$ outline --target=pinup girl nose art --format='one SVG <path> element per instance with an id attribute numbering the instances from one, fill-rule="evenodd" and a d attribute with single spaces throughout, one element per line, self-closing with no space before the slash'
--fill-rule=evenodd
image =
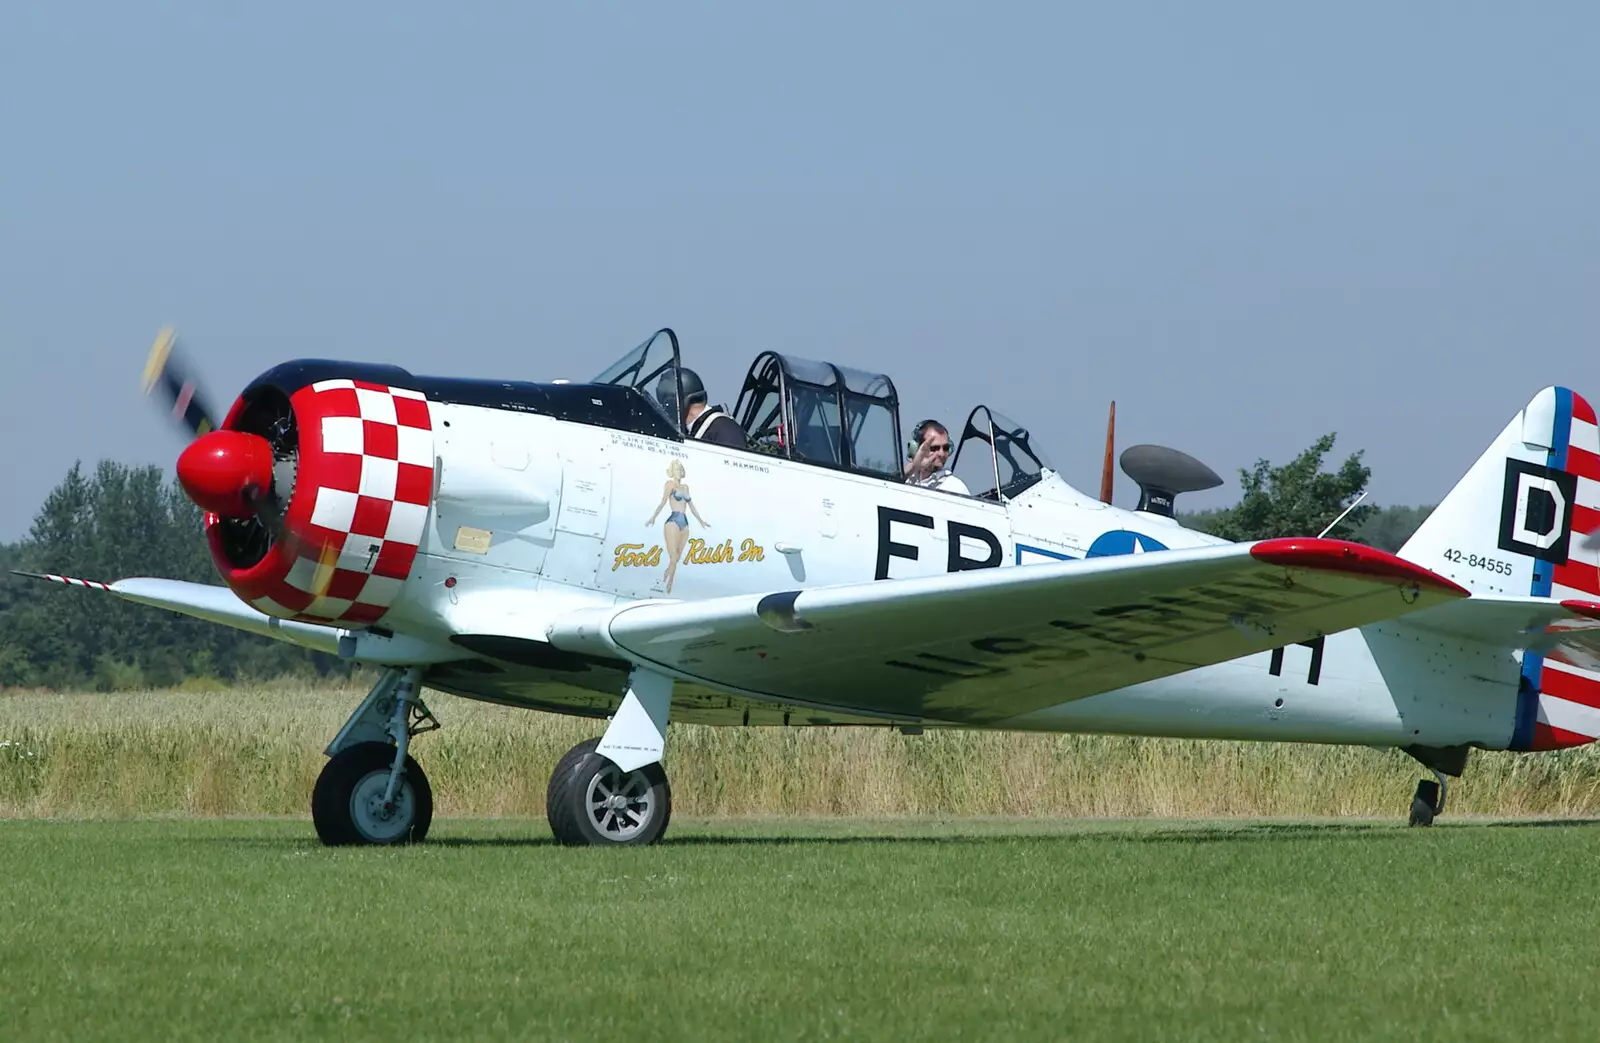
<path id="1" fill-rule="evenodd" d="M 686 472 L 682 462 L 674 459 L 667 469 L 668 479 L 664 486 L 661 500 L 646 524 L 653 525 L 663 509 L 670 503 L 672 508 L 663 526 L 663 540 L 669 559 L 663 578 L 665 593 L 671 592 L 677 568 L 688 539 L 688 515 L 692 515 L 701 527 L 710 528 L 695 508 L 689 486 L 683 482 Z"/>

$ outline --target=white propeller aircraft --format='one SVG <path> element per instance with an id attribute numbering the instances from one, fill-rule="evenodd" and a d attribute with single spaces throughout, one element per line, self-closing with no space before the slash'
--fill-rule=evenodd
<path id="1" fill-rule="evenodd" d="M 685 409 L 700 381 L 682 367 L 676 335 L 664 329 L 588 383 L 521 383 L 422 377 L 393 366 L 305 360 L 279 364 L 247 386 L 219 425 L 204 407 L 164 331 L 145 374 L 196 436 L 177 462 L 179 481 L 199 507 L 222 587 L 146 577 L 99 583 L 45 576 L 386 668 L 331 743 L 310 803 L 317 835 L 329 845 L 422 841 L 432 820 L 432 794 L 410 740 L 436 726 L 422 689 L 594 719 L 601 734 L 566 753 L 548 782 L 548 823 L 563 844 L 647 844 L 663 836 L 672 807 L 663 761 L 668 719 L 714 725 L 954 727 L 1397 746 L 1431 770 L 1412 799 L 1412 824 L 1431 823 L 1472 748 L 1536 750 L 1587 743 L 1600 734 L 1600 551 L 1573 537 L 1600 524 L 1600 447 L 1593 408 L 1566 388 L 1547 388 L 1513 419 L 1398 556 L 1337 540 L 1298 535 L 1235 545 L 1179 526 L 1172 497 L 1221 480 L 1189 456 L 1152 446 L 1130 448 L 1122 462 L 1144 493 L 1132 512 L 1078 492 L 1049 467 L 1024 430 L 983 405 L 963 425 L 953 464 L 969 495 L 906 483 L 897 392 L 887 376 L 765 352 L 752 364 L 734 409 L 743 447 L 686 438 Z"/>

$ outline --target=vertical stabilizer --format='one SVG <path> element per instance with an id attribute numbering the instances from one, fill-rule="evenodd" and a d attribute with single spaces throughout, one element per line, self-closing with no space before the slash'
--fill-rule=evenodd
<path id="1" fill-rule="evenodd" d="M 1511 421 L 1400 551 L 1401 556 L 1450 578 L 1478 594 L 1524 596 L 1590 603 L 1600 602 L 1600 546 L 1591 546 L 1588 534 L 1600 527 L 1600 435 L 1594 410 L 1583 397 L 1561 386 L 1545 388 Z M 1543 749 L 1587 743 L 1600 734 L 1600 674 L 1581 669 L 1556 653 L 1546 656 L 1524 652 L 1513 749 Z"/>

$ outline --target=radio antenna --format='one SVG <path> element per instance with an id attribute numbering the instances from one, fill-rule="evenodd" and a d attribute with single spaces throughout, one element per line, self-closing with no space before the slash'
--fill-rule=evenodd
<path id="1" fill-rule="evenodd" d="M 1365 499 L 1368 493 L 1364 490 L 1357 499 L 1344 509 L 1335 520 L 1331 523 L 1319 534 L 1318 538 L 1324 537 L 1357 506 Z"/>

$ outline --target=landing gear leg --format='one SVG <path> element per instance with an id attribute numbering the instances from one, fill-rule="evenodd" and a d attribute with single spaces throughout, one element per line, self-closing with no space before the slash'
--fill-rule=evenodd
<path id="1" fill-rule="evenodd" d="M 638 667 L 631 673 L 624 699 L 602 738 L 579 743 L 563 756 L 552 775 L 547 792 L 547 817 L 556 841 L 565 845 L 619 846 L 651 844 L 662 837 L 671 815 L 671 789 L 661 763 L 673 681 L 670 677 Z"/>
<path id="2" fill-rule="evenodd" d="M 420 698 L 421 667 L 387 670 L 327 748 L 330 759 L 319 776 L 312 795 L 312 818 L 319 838 L 329 846 L 365 844 L 381 845 L 423 841 L 431 824 L 433 805 L 431 789 L 425 774 L 408 752 L 411 737 L 440 726 Z"/>
<path id="3" fill-rule="evenodd" d="M 1447 780 L 1445 774 L 1436 770 L 1434 772 L 1436 781 L 1424 780 L 1419 781 L 1411 806 L 1409 821 L 1411 827 L 1432 826 L 1435 817 L 1444 812 L 1447 787 Z"/>

